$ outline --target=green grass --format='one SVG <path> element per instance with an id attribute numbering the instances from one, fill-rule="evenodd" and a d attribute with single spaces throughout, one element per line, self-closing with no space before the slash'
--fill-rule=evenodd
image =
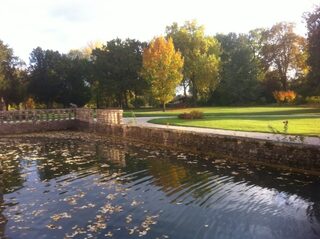
<path id="1" fill-rule="evenodd" d="M 204 116 L 236 116 L 245 115 L 249 116 L 251 115 L 255 116 L 260 115 L 285 115 L 308 114 L 318 114 L 320 117 L 320 108 L 304 107 L 295 107 L 297 106 L 291 107 L 268 106 L 264 107 L 208 107 L 194 108 L 178 109 L 168 110 L 165 112 L 163 112 L 159 109 L 144 109 L 129 111 L 124 111 L 124 117 L 145 117 L 168 116 L 176 116 L 181 113 L 186 112 L 193 110 L 198 110 L 204 112 Z"/>
<path id="2" fill-rule="evenodd" d="M 176 116 L 184 112 L 189 112 L 192 110 L 198 110 L 204 113 L 205 118 L 200 120 L 184 120 L 176 118 L 155 119 L 149 122 L 160 124 L 166 124 L 182 126 L 198 127 L 224 129 L 242 131 L 267 132 L 279 132 L 284 133 L 284 126 L 283 121 L 287 120 L 289 121 L 287 134 L 308 135 L 313 135 L 320 136 L 320 108 L 298 106 L 287 106 L 283 107 L 277 106 L 266 106 L 264 107 L 206 107 L 198 108 L 176 109 L 163 112 L 160 110 L 146 110 L 126 111 L 124 114 L 125 117 L 139 117 Z"/>
<path id="3" fill-rule="evenodd" d="M 176 118 L 170 118 L 154 119 L 149 122 L 160 124 L 166 124 L 182 126 L 198 127 L 211 128 L 232 130 L 241 131 L 266 132 L 270 133 L 275 132 L 284 133 L 284 126 L 283 121 L 288 120 L 288 129 L 287 134 L 302 135 L 320 136 L 320 116 L 299 116 L 289 115 L 287 116 L 272 116 L 268 117 L 266 116 L 254 117 L 250 116 L 226 117 L 205 117 L 204 119 L 194 120 L 184 120 Z"/>

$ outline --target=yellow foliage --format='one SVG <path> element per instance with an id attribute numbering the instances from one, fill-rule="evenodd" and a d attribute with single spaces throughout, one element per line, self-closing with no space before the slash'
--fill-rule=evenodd
<path id="1" fill-rule="evenodd" d="M 173 41 L 170 37 L 167 41 L 164 37 L 158 37 L 153 40 L 148 48 L 144 50 L 143 57 L 143 75 L 151 84 L 151 91 L 154 98 L 160 101 L 165 109 L 165 104 L 172 100 L 175 94 L 175 90 L 182 80 L 183 77 L 182 72 L 183 64 L 184 62 L 180 52 L 175 50 Z"/>
<path id="2" fill-rule="evenodd" d="M 87 43 L 87 46 L 82 48 L 81 51 L 85 57 L 85 58 L 89 58 L 93 50 L 99 48 L 97 49 L 101 49 L 103 47 L 103 43 L 99 41 L 91 41 Z"/>

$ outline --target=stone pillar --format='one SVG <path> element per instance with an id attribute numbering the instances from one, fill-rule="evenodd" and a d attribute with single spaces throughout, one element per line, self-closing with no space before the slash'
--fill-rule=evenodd
<path id="1" fill-rule="evenodd" d="M 97 122 L 101 124 L 105 124 L 109 125 L 116 124 L 122 124 L 122 120 L 123 110 L 107 109 L 98 109 L 96 110 L 97 118 Z"/>

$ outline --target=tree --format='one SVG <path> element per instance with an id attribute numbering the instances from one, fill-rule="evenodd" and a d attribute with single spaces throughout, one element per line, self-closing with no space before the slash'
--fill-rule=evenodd
<path id="1" fill-rule="evenodd" d="M 61 86 L 58 94 L 55 99 L 57 103 L 60 103 L 67 107 L 72 103 L 78 106 L 82 106 L 86 104 L 90 100 L 91 96 L 89 80 L 90 74 L 89 67 L 89 63 L 87 59 L 79 57 L 74 57 L 74 55 L 69 56 L 71 55 L 61 55 L 60 61 L 62 62 L 60 72 L 63 74 L 61 80 Z"/>
<path id="2" fill-rule="evenodd" d="M 178 26 L 178 24 L 174 23 L 166 28 L 167 37 L 171 37 L 177 50 L 179 50 L 184 58 L 184 66 L 183 70 L 184 78 L 182 82 L 184 89 L 185 96 L 188 88 L 189 88 L 192 94 L 194 103 L 200 99 L 206 99 L 210 93 L 214 91 L 219 82 L 218 71 L 219 73 L 220 56 L 220 47 L 217 39 L 213 37 L 205 36 L 203 26 L 198 26 L 194 20 L 190 22 L 186 22 L 183 26 Z"/>
<path id="3" fill-rule="evenodd" d="M 44 103 L 46 104 L 47 108 L 52 108 L 53 104 L 61 89 L 63 74 L 62 67 L 63 63 L 61 60 L 61 56 L 58 51 L 46 50 L 42 50 L 39 46 L 31 52 L 30 59 L 30 64 L 29 69 L 30 75 L 29 92 L 33 95 L 37 102 Z"/>
<path id="4" fill-rule="evenodd" d="M 128 39 L 124 41 L 120 39 L 116 39 L 107 42 L 101 49 L 94 49 L 92 56 L 94 68 L 95 79 L 94 83 L 96 87 L 96 100 L 99 106 L 107 99 L 107 106 L 113 106 L 128 107 L 130 97 L 136 97 L 137 95 L 141 95 L 147 86 L 146 82 L 141 78 L 140 74 L 142 66 L 142 56 L 143 48 L 147 45 L 144 43 L 136 40 Z"/>
<path id="5" fill-rule="evenodd" d="M 308 85 L 309 95 L 320 95 L 320 6 L 317 6 L 312 13 L 311 11 L 305 15 L 305 19 L 307 24 L 308 34 L 307 38 L 308 58 L 307 62 L 310 68 L 308 76 L 308 82 L 307 80 Z"/>
<path id="6" fill-rule="evenodd" d="M 251 35 L 242 34 L 238 35 L 235 33 L 230 33 L 227 35 L 220 34 L 216 36 L 220 43 L 222 52 L 221 57 L 220 79 L 221 79 L 220 83 L 216 90 L 213 94 L 211 99 L 212 103 L 225 104 L 223 105 L 248 103 L 257 101 L 260 95 L 260 85 L 263 75 L 259 59 L 256 54 L 257 48 L 255 44 L 255 38 Z"/>
<path id="7" fill-rule="evenodd" d="M 9 104 L 18 104 L 23 101 L 25 95 L 26 77 L 26 72 L 22 68 L 24 63 L 14 56 L 13 50 L 6 45 L 0 40 L 0 99 L 3 98 L 6 104 L 7 109 Z"/>
<path id="8" fill-rule="evenodd" d="M 305 51 L 306 43 L 304 38 L 294 33 L 294 25 L 290 23 L 286 23 L 282 22 L 275 25 L 269 29 L 263 32 L 262 38 L 263 44 L 262 50 L 261 52 L 266 71 L 276 71 L 282 86 L 282 90 L 288 90 L 290 80 L 294 80 L 294 79 L 299 77 L 299 75 L 304 74 L 306 69 L 305 62 L 306 56 Z"/>
<path id="9" fill-rule="evenodd" d="M 144 51 L 143 56 L 143 74 L 146 79 L 150 82 L 152 95 L 159 101 L 160 101 L 163 107 L 163 112 L 165 109 L 166 103 L 170 102 L 173 98 L 175 94 L 175 90 L 177 86 L 181 83 L 183 77 L 182 73 L 183 63 L 183 59 L 180 52 L 176 51 L 173 44 L 173 41 L 170 37 L 167 41 L 164 37 L 158 37 L 151 42 L 148 48 Z"/>
<path id="10" fill-rule="evenodd" d="M 47 108 L 52 108 L 54 102 L 63 104 L 66 108 L 71 103 L 73 103 L 82 106 L 90 100 L 90 90 L 89 79 L 88 60 L 84 58 L 80 58 L 74 54 L 67 55 L 61 54 L 57 51 L 47 50 L 43 50 L 39 47 L 31 51 L 29 72 L 30 74 L 29 93 L 34 96 L 37 102 L 44 103 L 46 104 Z"/>

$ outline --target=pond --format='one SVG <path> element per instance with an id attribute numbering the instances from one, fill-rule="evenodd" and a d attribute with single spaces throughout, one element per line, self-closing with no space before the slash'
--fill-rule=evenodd
<path id="1" fill-rule="evenodd" d="M 162 239 L 169 238 L 178 239 L 201 238 L 237 238 L 241 239 L 260 238 L 320 238 L 320 177 L 306 174 L 299 174 L 264 166 L 257 166 L 239 161 L 229 161 L 222 157 L 209 157 L 158 148 L 138 143 L 128 142 L 82 133 L 60 133 L 4 137 L 0 141 L 0 157 L 3 169 L 3 192 L 0 231 L 0 238 L 51 238 L 145 238 Z"/>

